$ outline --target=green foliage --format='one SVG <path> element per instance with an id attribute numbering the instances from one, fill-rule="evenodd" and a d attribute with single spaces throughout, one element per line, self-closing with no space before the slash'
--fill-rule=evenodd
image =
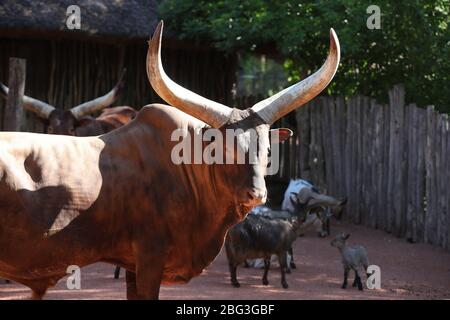
<path id="1" fill-rule="evenodd" d="M 380 102 L 387 100 L 387 91 L 398 83 L 404 83 L 407 91 L 407 102 L 415 102 L 422 106 L 432 104 L 442 111 L 450 112 L 450 90 L 446 87 L 450 82 L 450 35 L 449 26 L 450 0 L 391 0 L 365 1 L 353 0 L 279 1 L 249 0 L 245 1 L 233 0 L 165 0 L 160 7 L 162 18 L 166 20 L 166 26 L 176 33 L 180 38 L 211 42 L 216 48 L 225 52 L 252 52 L 271 46 L 282 54 L 289 81 L 294 82 L 320 67 L 326 56 L 330 27 L 334 28 L 339 37 L 342 51 L 342 62 L 335 79 L 328 89 L 329 94 L 337 95 L 342 94 L 348 96 L 356 92 L 377 98 Z M 377 4 L 381 10 L 381 29 L 369 30 L 365 24 L 370 14 L 365 11 L 370 4 Z"/>

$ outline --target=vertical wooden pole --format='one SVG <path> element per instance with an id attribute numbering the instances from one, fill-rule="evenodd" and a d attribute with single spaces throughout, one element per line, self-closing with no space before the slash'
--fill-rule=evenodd
<path id="1" fill-rule="evenodd" d="M 434 142 L 436 126 L 433 106 L 428 106 L 426 111 L 427 113 L 427 131 L 425 151 L 426 184 L 426 204 L 425 231 L 424 241 L 427 243 L 435 243 L 436 230 L 434 229 L 435 211 L 435 174 L 435 154 L 434 150 L 435 140 Z"/>
<path id="2" fill-rule="evenodd" d="M 7 101 L 5 107 L 5 113 L 3 127 L 3 131 L 20 131 L 21 122 L 22 114 L 23 114 L 22 103 L 24 93 L 26 74 L 26 60 L 18 58 L 9 58 L 9 79 L 8 83 L 9 87 L 9 91 Z"/>

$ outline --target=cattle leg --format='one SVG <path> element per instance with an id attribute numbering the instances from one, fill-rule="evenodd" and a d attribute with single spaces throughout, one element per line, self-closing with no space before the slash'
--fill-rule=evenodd
<path id="1" fill-rule="evenodd" d="M 116 266 L 114 273 L 114 279 L 118 279 L 120 275 L 120 267 L 118 266 Z"/>
<path id="2" fill-rule="evenodd" d="M 270 256 L 267 260 L 267 258 L 264 259 L 264 272 L 262 281 L 263 285 L 268 285 L 269 283 L 267 278 L 269 269 L 270 269 Z"/>
<path id="3" fill-rule="evenodd" d="M 347 286 L 349 272 L 349 268 L 345 268 L 344 271 L 344 281 L 342 285 L 342 289 L 345 289 Z"/>
<path id="4" fill-rule="evenodd" d="M 235 263 L 229 262 L 229 267 L 231 279 L 231 283 L 234 287 L 239 288 L 240 286 L 240 285 L 237 279 L 237 264 Z"/>
<path id="5" fill-rule="evenodd" d="M 283 288 L 286 289 L 288 288 L 288 285 L 286 281 L 285 275 L 285 271 L 287 266 L 287 261 L 286 263 L 287 256 L 286 251 L 283 251 L 283 252 L 277 255 L 279 260 L 281 275 L 281 283 Z"/>
<path id="6" fill-rule="evenodd" d="M 137 291 L 139 299 L 156 300 L 159 298 L 159 292 L 164 269 L 165 259 L 166 254 L 164 250 L 160 250 L 153 248 L 148 248 L 146 245 L 143 249 L 139 249 L 137 258 L 136 269 L 136 279 Z"/>
<path id="7" fill-rule="evenodd" d="M 47 288 L 32 288 L 32 293 L 31 300 L 42 300 L 42 299 L 45 294 L 47 290 Z"/>
<path id="8" fill-rule="evenodd" d="M 126 276 L 125 274 L 126 281 L 127 295 L 127 299 L 130 300 L 134 300 L 138 299 L 137 289 L 136 282 L 136 274 L 133 272 L 126 270 Z"/>

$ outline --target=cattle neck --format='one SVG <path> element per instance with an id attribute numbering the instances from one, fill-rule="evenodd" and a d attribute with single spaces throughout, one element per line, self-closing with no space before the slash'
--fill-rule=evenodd
<path id="1" fill-rule="evenodd" d="M 252 207 L 244 205 L 237 197 L 251 181 L 253 169 L 250 164 L 197 164 L 187 163 L 175 164 L 171 158 L 172 149 L 180 142 L 171 140 L 172 133 L 176 130 L 192 133 L 211 128 L 204 123 L 175 108 L 163 105 L 153 105 L 142 108 L 135 120 L 127 125 L 101 137 L 106 146 L 103 152 L 110 167 L 120 167 L 127 163 L 127 171 L 118 173 L 114 170 L 108 170 L 108 185 L 116 186 L 114 192 L 126 198 L 126 203 L 140 203 L 141 213 L 144 208 L 156 210 L 155 215 L 162 218 L 165 225 L 178 226 L 184 230 L 183 232 L 175 228 L 168 228 L 172 241 L 169 268 L 175 270 L 182 268 L 180 264 L 191 265 L 190 270 L 184 273 L 186 279 L 199 272 L 212 261 L 219 251 L 223 243 L 226 231 L 233 225 L 242 220 Z M 239 110 L 235 109 L 227 124 L 218 130 L 238 128 L 243 130 L 255 128 L 257 132 L 268 136 L 268 126 L 255 114 L 248 110 Z"/>

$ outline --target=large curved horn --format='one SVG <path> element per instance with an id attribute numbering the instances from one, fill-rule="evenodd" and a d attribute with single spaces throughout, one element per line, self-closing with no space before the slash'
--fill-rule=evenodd
<path id="1" fill-rule="evenodd" d="M 76 119 L 81 119 L 82 117 L 95 112 L 103 109 L 110 105 L 117 100 L 119 96 L 124 85 L 124 76 L 126 72 L 124 68 L 118 82 L 112 90 L 103 96 L 97 98 L 74 107 L 70 110 Z"/>
<path id="2" fill-rule="evenodd" d="M 23 98 L 23 105 L 22 103 L 23 108 L 27 110 L 35 113 L 40 117 L 47 120 L 53 110 L 55 110 L 55 107 L 51 106 L 51 105 L 36 99 L 24 95 Z M 0 83 L 0 95 L 6 100 L 8 96 L 9 90 L 7 86 L 6 86 L 2 83 Z"/>
<path id="3" fill-rule="evenodd" d="M 338 38 L 334 30 L 330 28 L 330 49 L 327 59 L 320 69 L 309 77 L 254 105 L 252 109 L 269 124 L 271 124 L 290 112 L 311 100 L 321 92 L 330 83 L 334 76 L 338 67 L 340 59 L 340 47 Z"/>
<path id="4" fill-rule="evenodd" d="M 163 68 L 161 60 L 161 41 L 163 29 L 163 21 L 160 21 L 156 29 L 152 38 L 149 42 L 149 47 L 147 57 L 147 75 L 151 85 L 161 98 L 171 105 L 210 125 L 215 128 L 219 128 L 228 121 L 233 109 L 219 103 L 212 101 L 188 90 L 177 84 L 167 76 Z"/>

